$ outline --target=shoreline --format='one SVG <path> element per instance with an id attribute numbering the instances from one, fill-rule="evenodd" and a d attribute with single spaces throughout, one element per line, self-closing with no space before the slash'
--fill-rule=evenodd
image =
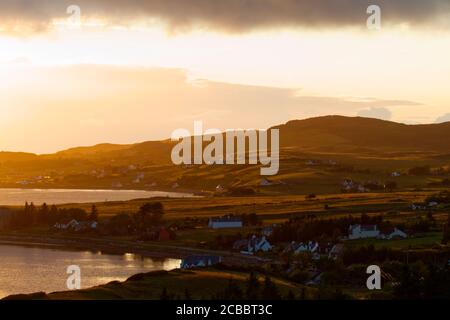
<path id="1" fill-rule="evenodd" d="M 152 243 L 143 243 L 114 239 L 110 239 L 74 237 L 65 237 L 25 234 L 4 234 L 0 233 L 0 246 L 13 246 L 30 247 L 62 251 L 90 251 L 95 253 L 99 252 L 110 255 L 123 255 L 129 253 L 136 254 L 144 258 L 157 259 L 182 259 L 190 255 L 199 255 L 204 254 L 215 255 L 219 255 L 223 257 L 222 264 L 232 267 L 241 266 L 259 265 L 264 259 L 252 256 L 247 256 L 231 252 L 208 250 L 195 248 L 181 247 Z M 0 300 L 10 297 L 23 297 L 40 293 L 36 292 L 29 294 L 16 294 L 0 297 Z M 107 285 L 109 283 L 100 283 L 99 285 L 85 289 L 90 289 L 99 286 Z M 181 266 L 171 270 L 183 270 Z M 45 295 L 51 294 L 56 292 L 46 292 Z"/>
<path id="2" fill-rule="evenodd" d="M 113 188 L 105 186 L 91 187 L 93 186 L 75 186 L 71 185 L 49 186 L 38 186 L 30 185 L 26 186 L 8 185 L 0 185 L 0 190 L 4 189 L 5 190 L 56 190 L 79 191 L 125 191 L 132 192 L 136 191 L 158 192 L 188 194 L 194 194 L 200 191 L 200 190 L 180 188 L 175 189 L 167 187 L 161 187 L 157 188 L 149 187 L 134 187 L 129 189 L 127 188 Z"/>
<path id="3" fill-rule="evenodd" d="M 59 206 L 70 205 L 81 205 L 103 203 L 111 203 L 135 201 L 142 200 L 155 201 L 159 199 L 193 199 L 203 197 L 190 190 L 172 190 L 172 191 L 160 189 L 156 190 L 137 189 L 118 189 L 96 188 L 38 188 L 34 187 L 24 188 L 14 188 L 0 187 L 0 192 L 5 192 L 5 197 L 9 200 L 4 200 L 0 203 L 0 207 L 21 207 L 26 202 L 33 202 L 38 205 L 45 202 L 50 205 L 54 204 Z M 80 200 L 79 193 L 89 193 L 93 199 L 85 200 Z M 66 194 L 64 200 L 56 200 L 62 193 Z M 24 193 L 10 196 L 8 193 Z"/>
<path id="4" fill-rule="evenodd" d="M 227 251 L 212 250 L 168 245 L 151 242 L 135 242 L 113 239 L 74 237 L 65 237 L 17 234 L 0 234 L 0 245 L 36 247 L 65 251 L 78 250 L 82 251 L 86 250 L 96 252 L 100 251 L 102 253 L 120 255 L 131 253 L 140 255 L 144 257 L 160 259 L 182 259 L 192 255 L 218 255 L 223 257 L 223 263 L 232 266 L 247 264 L 258 264 L 265 259 L 253 256 L 249 256 Z"/>

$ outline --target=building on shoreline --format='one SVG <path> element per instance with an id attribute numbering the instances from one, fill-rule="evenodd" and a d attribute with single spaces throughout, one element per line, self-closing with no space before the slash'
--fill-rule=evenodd
<path id="1" fill-rule="evenodd" d="M 205 267 L 214 265 L 218 264 L 222 262 L 222 257 L 220 256 L 208 255 L 192 255 L 194 256 L 189 256 L 183 259 L 180 266 L 182 269 L 186 269 L 200 267 Z"/>

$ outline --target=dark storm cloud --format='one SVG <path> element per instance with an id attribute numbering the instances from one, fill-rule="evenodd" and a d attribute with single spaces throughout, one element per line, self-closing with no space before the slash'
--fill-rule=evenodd
<path id="1" fill-rule="evenodd" d="M 243 32 L 259 29 L 285 27 L 305 27 L 309 28 L 354 26 L 365 27 L 367 16 L 366 10 L 368 6 L 374 4 L 380 6 L 382 10 L 383 24 L 407 23 L 413 25 L 438 25 L 449 22 L 450 0 L 0 0 L 0 19 L 4 20 L 27 22 L 41 28 L 47 25 L 52 19 L 66 16 L 66 8 L 70 5 L 79 5 L 84 16 L 100 16 L 108 19 L 111 23 L 126 24 L 137 18 L 158 18 L 166 22 L 169 28 L 179 29 L 194 27 L 198 26 L 214 30 L 229 32 Z"/>

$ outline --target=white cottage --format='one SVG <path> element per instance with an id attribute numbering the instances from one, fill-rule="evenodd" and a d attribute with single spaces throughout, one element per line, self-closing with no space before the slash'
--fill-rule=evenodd
<path id="1" fill-rule="evenodd" d="M 208 226 L 213 229 L 236 228 L 242 228 L 243 224 L 241 219 L 239 218 L 229 217 L 225 217 L 223 218 L 210 218 L 209 221 Z"/>
<path id="2" fill-rule="evenodd" d="M 390 240 L 395 239 L 404 239 L 408 237 L 408 235 L 404 232 L 401 230 L 397 228 L 393 228 L 393 229 L 381 235 L 381 238 L 384 239 Z"/>
<path id="3" fill-rule="evenodd" d="M 254 234 L 250 240 L 249 239 L 247 245 L 246 250 L 241 251 L 241 253 L 246 254 L 254 254 L 260 251 L 265 252 L 271 251 L 272 247 L 272 246 L 268 241 L 265 236 L 260 237 L 256 237 Z"/>
<path id="4" fill-rule="evenodd" d="M 380 236 L 380 232 L 378 229 L 377 225 L 362 225 L 359 224 L 355 225 L 350 225 L 349 228 L 349 233 L 348 238 L 351 240 L 357 239 L 372 238 L 376 238 Z"/>
<path id="5" fill-rule="evenodd" d="M 319 245 L 318 242 L 314 241 L 310 241 L 307 243 L 303 243 L 303 242 L 299 244 L 298 245 L 295 249 L 294 252 L 295 254 L 299 254 L 305 252 L 315 253 L 319 249 Z"/>

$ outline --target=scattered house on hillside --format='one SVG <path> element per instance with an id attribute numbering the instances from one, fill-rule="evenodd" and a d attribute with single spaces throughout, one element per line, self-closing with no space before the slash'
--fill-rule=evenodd
<path id="1" fill-rule="evenodd" d="M 398 177 L 402 175 L 398 172 L 392 172 L 391 175 L 393 177 Z"/>
<path id="2" fill-rule="evenodd" d="M 218 192 L 224 192 L 225 190 L 225 188 L 221 185 L 220 184 L 216 186 L 215 191 Z"/>
<path id="3" fill-rule="evenodd" d="M 322 272 L 317 270 L 316 271 L 312 271 L 310 275 L 310 280 L 306 282 L 306 285 L 311 286 L 316 286 L 320 285 L 321 281 Z"/>
<path id="4" fill-rule="evenodd" d="M 349 234 L 348 239 L 352 240 L 357 239 L 373 238 L 390 240 L 395 239 L 403 239 L 409 237 L 406 233 L 396 227 L 387 229 L 382 231 L 379 230 L 377 225 L 351 225 L 349 228 Z"/>
<path id="5" fill-rule="evenodd" d="M 367 188 L 362 185 L 358 185 L 357 190 L 358 192 L 363 193 L 368 192 L 371 190 Z"/>
<path id="6" fill-rule="evenodd" d="M 259 237 L 253 235 L 251 239 L 247 241 L 247 243 L 243 250 L 240 252 L 244 254 L 249 254 L 251 255 L 261 251 L 263 252 L 267 252 L 271 250 L 272 246 L 268 241 L 265 236 Z"/>
<path id="7" fill-rule="evenodd" d="M 220 218 L 210 218 L 209 220 L 208 227 L 212 228 L 213 229 L 234 228 L 242 228 L 243 224 L 242 220 L 241 218 L 229 217 L 224 217 Z"/>
<path id="8" fill-rule="evenodd" d="M 208 255 L 197 255 L 193 256 L 189 256 L 183 259 L 180 266 L 182 269 L 186 269 L 200 267 L 205 267 L 214 265 L 218 264 L 222 262 L 222 257 L 220 256 Z"/>
<path id="9" fill-rule="evenodd" d="M 322 257 L 327 257 L 334 260 L 338 258 L 341 254 L 343 250 L 343 244 L 325 243 L 320 244 L 316 241 L 300 242 L 300 243 L 293 241 L 285 247 L 284 252 L 290 252 L 295 254 L 308 253 L 312 254 L 312 259 L 318 260 Z"/>
<path id="10" fill-rule="evenodd" d="M 276 226 L 275 224 L 272 225 L 264 227 L 261 231 L 261 233 L 263 236 L 270 237 L 273 233 Z"/>
<path id="11" fill-rule="evenodd" d="M 65 230 L 66 228 L 66 224 L 60 223 L 59 224 L 58 222 L 54 224 L 53 227 L 54 229 L 59 230 Z"/>
<path id="12" fill-rule="evenodd" d="M 388 230 L 384 230 L 384 231 L 380 236 L 381 239 L 393 240 L 394 239 L 404 239 L 408 237 L 408 236 L 406 233 L 399 229 L 395 227 Z"/>
<path id="13" fill-rule="evenodd" d="M 365 192 L 368 190 L 361 184 L 356 182 L 351 179 L 344 179 L 344 180 L 341 185 L 342 185 L 342 190 L 345 192 Z"/>
<path id="14" fill-rule="evenodd" d="M 78 228 L 79 224 L 80 224 L 77 220 L 73 219 L 65 225 L 65 229 L 68 230 L 73 230 L 73 231 Z"/>
<path id="15" fill-rule="evenodd" d="M 415 211 L 422 210 L 426 210 L 428 209 L 427 206 L 426 206 L 422 204 L 413 203 L 411 206 L 411 209 Z"/>
<path id="16" fill-rule="evenodd" d="M 159 228 L 157 235 L 157 240 L 160 241 L 165 241 L 173 239 L 173 234 L 167 229 L 163 227 L 161 228 Z"/>
<path id="17" fill-rule="evenodd" d="M 271 186 L 272 184 L 272 182 L 266 178 L 262 178 L 260 182 L 260 186 Z"/>
<path id="18" fill-rule="evenodd" d="M 319 248 L 320 250 L 319 244 L 315 241 L 303 242 L 297 243 L 299 242 L 292 241 L 290 244 L 285 247 L 284 252 L 292 253 L 296 255 L 304 253 L 308 253 L 312 254 L 312 258 L 316 260 L 320 259 Z"/>
<path id="19" fill-rule="evenodd" d="M 264 186 L 281 185 L 286 185 L 287 183 L 281 180 L 270 180 L 266 178 L 262 178 L 260 182 L 260 186 Z"/>
<path id="20" fill-rule="evenodd" d="M 113 182 L 112 184 L 112 188 L 122 188 L 123 186 L 121 182 Z"/>
<path id="21" fill-rule="evenodd" d="M 148 241 L 165 241 L 172 240 L 176 238 L 175 232 L 164 227 L 153 227 L 151 228 L 147 228 L 147 230 L 140 235 L 139 240 Z"/>
<path id="22" fill-rule="evenodd" d="M 355 184 L 352 179 L 344 179 L 342 183 L 342 188 L 347 191 L 349 191 L 355 188 Z"/>
<path id="23" fill-rule="evenodd" d="M 428 203 L 428 207 L 434 207 L 439 205 L 439 203 L 435 201 L 432 201 Z"/>
<path id="24" fill-rule="evenodd" d="M 358 182 L 356 182 L 351 179 L 344 179 L 341 185 L 343 193 L 344 192 L 359 192 L 361 193 L 370 192 L 370 189 L 363 184 Z M 378 183 L 370 182 L 370 180 L 367 184 L 379 185 Z"/>
<path id="25" fill-rule="evenodd" d="M 334 245 L 333 246 L 329 252 L 328 253 L 328 258 L 334 260 L 338 259 L 341 255 L 344 249 L 344 248 L 343 244 L 339 243 Z"/>
<path id="26" fill-rule="evenodd" d="M 144 186 L 152 188 L 150 187 L 156 187 L 157 185 L 157 183 L 155 182 L 151 182 L 153 183 L 149 183 Z"/>
<path id="27" fill-rule="evenodd" d="M 293 241 L 286 245 L 286 246 L 283 251 L 283 252 L 287 253 L 294 252 L 297 247 L 297 242 Z"/>
<path id="28" fill-rule="evenodd" d="M 326 163 L 332 166 L 336 166 L 337 164 L 338 163 L 334 160 L 330 160 L 326 161 Z"/>
<path id="29" fill-rule="evenodd" d="M 380 236 L 380 232 L 378 229 L 377 225 L 363 225 L 358 224 L 354 225 L 350 225 L 349 228 L 349 232 L 348 239 L 353 240 L 357 239 L 372 238 L 376 238 Z"/>
<path id="30" fill-rule="evenodd" d="M 322 163 L 318 160 L 312 159 L 308 160 L 304 163 L 308 166 L 314 166 L 319 165 Z"/>
<path id="31" fill-rule="evenodd" d="M 337 165 L 337 162 L 333 160 L 329 159 L 328 160 L 324 160 L 310 159 L 311 160 L 306 160 L 305 163 L 308 166 L 328 165 L 334 166 Z"/>
<path id="32" fill-rule="evenodd" d="M 92 230 L 96 230 L 99 224 L 95 221 L 82 221 L 80 222 L 75 219 L 71 219 L 68 223 L 61 223 L 59 222 L 54 225 L 54 229 L 66 231 L 71 231 L 78 232 Z"/>
<path id="33" fill-rule="evenodd" d="M 145 174 L 141 172 L 142 173 L 138 173 L 136 177 L 133 181 L 133 183 L 137 184 L 141 183 L 144 178 L 145 178 Z"/>
<path id="34" fill-rule="evenodd" d="M 20 180 L 16 182 L 16 184 L 25 185 L 27 185 L 31 183 L 30 181 L 26 180 Z"/>
<path id="35" fill-rule="evenodd" d="M 307 243 L 303 243 L 303 242 L 296 244 L 296 246 L 294 250 L 294 254 L 298 254 L 306 252 L 313 253 L 317 252 L 319 248 L 319 246 L 318 242 L 314 241 L 310 241 Z"/>
<path id="36" fill-rule="evenodd" d="M 96 230 L 98 226 L 98 223 L 95 221 L 82 221 L 81 223 L 80 221 L 74 229 L 74 231 L 79 232 L 81 231 Z"/>
<path id="37" fill-rule="evenodd" d="M 247 248 L 248 246 L 248 239 L 242 239 L 235 241 L 233 244 L 233 250 L 241 251 Z"/>

